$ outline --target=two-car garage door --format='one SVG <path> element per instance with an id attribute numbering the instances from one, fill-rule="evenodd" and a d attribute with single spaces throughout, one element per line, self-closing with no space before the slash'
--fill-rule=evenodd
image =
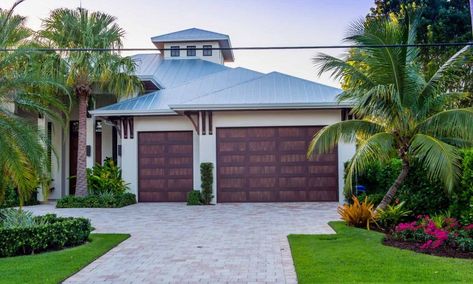
<path id="1" fill-rule="evenodd" d="M 217 128 L 216 136 L 217 154 L 217 202 L 277 202 L 308 201 L 338 201 L 338 159 L 337 152 L 319 156 L 309 161 L 305 156 L 311 138 L 321 127 L 253 127 L 249 128 Z M 193 136 L 191 131 L 183 132 L 140 132 L 138 141 L 139 189 L 139 201 L 158 202 L 175 201 L 182 202 L 186 201 L 186 193 L 193 188 Z"/>
<path id="2" fill-rule="evenodd" d="M 218 192 L 217 196 L 218 202 L 266 202 L 319 201 L 338 201 L 338 161 L 337 152 L 318 156 L 312 160 L 307 160 L 306 154 L 310 141 L 314 135 L 321 127 L 256 127 L 254 128 L 223 128 L 217 129 L 217 182 Z"/>

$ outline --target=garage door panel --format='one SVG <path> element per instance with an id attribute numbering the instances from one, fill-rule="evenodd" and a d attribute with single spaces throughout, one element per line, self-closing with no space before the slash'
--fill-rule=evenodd
<path id="1" fill-rule="evenodd" d="M 283 191 L 279 191 L 279 197 L 282 201 L 283 200 L 290 202 L 300 202 L 307 201 L 307 194 L 305 190 L 299 190 L 289 191 L 285 190 Z"/>
<path id="2" fill-rule="evenodd" d="M 276 185 L 277 181 L 277 177 L 249 177 L 247 178 L 248 182 L 248 188 L 274 188 Z"/>
<path id="3" fill-rule="evenodd" d="M 191 130 L 186 132 L 140 132 L 138 137 L 139 193 L 139 202 L 185 202 L 187 192 L 191 191 L 193 187 L 193 135 Z"/>
<path id="4" fill-rule="evenodd" d="M 263 202 L 273 202 L 276 200 L 277 200 L 276 192 L 272 191 L 249 191 L 248 193 L 247 200 L 244 201 Z"/>
<path id="5" fill-rule="evenodd" d="M 323 191 L 308 191 L 308 201 L 332 201 L 337 200 L 337 193 L 333 191 L 327 190 Z"/>
<path id="6" fill-rule="evenodd" d="M 267 166 L 252 166 L 248 168 L 248 175 L 256 175 L 260 176 L 269 175 L 273 175 L 277 174 L 277 167 L 273 165 L 269 165 Z"/>
<path id="7" fill-rule="evenodd" d="M 274 141 L 250 141 L 248 144 L 248 150 L 254 152 L 260 152 L 264 153 L 268 151 L 275 151 L 276 149 L 276 142 Z"/>
<path id="8" fill-rule="evenodd" d="M 309 144 L 313 136 L 322 127 L 261 127 L 239 128 L 217 128 L 217 196 L 218 202 L 255 202 L 296 201 L 338 201 L 338 155 L 336 150 L 332 153 L 317 156 L 311 160 L 307 160 L 306 153 Z"/>

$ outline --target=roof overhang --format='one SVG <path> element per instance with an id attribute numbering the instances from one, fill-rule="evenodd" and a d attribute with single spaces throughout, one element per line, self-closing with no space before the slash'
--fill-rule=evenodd
<path id="1" fill-rule="evenodd" d="M 148 110 L 134 111 L 106 110 L 92 110 L 94 111 L 89 111 L 90 114 L 96 117 L 108 116 L 150 116 L 169 115 L 177 115 L 179 114 L 172 110 Z"/>
<path id="2" fill-rule="evenodd" d="M 170 105 L 169 107 L 175 111 L 196 110 L 264 110 L 271 110 L 269 109 L 277 110 L 300 109 L 337 109 L 351 107 L 353 106 L 351 104 L 337 103 L 325 103 L 303 104 L 299 104 L 295 103 L 293 104 L 233 104 L 221 104 L 197 105 L 199 104 L 192 105 L 188 104 L 182 105 Z"/>

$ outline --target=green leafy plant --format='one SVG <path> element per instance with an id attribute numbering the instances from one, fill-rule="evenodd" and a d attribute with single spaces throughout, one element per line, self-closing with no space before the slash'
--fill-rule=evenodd
<path id="1" fill-rule="evenodd" d="M 11 208 L 0 210 L 0 220 L 2 228 L 24 228 L 31 227 L 42 224 L 38 223 L 34 216 L 30 211 L 15 209 Z"/>
<path id="2" fill-rule="evenodd" d="M 340 215 L 341 219 L 345 221 L 348 224 L 346 225 L 370 229 L 370 224 L 375 222 L 374 205 L 367 200 L 367 197 L 361 203 L 356 196 L 352 196 L 353 202 L 352 204 L 344 204 L 343 206 L 339 206 L 337 210 Z"/>
<path id="3" fill-rule="evenodd" d="M 87 175 L 89 194 L 96 195 L 108 193 L 115 194 L 121 194 L 129 189 L 128 185 L 122 178 L 121 174 L 121 170 L 115 163 L 111 158 L 106 158 L 103 163 L 103 165 L 97 164 L 91 169 L 87 169 Z"/>
<path id="4" fill-rule="evenodd" d="M 463 224 L 469 224 L 473 223 L 473 149 L 466 149 L 462 151 L 463 160 L 462 158 L 462 171 L 461 182 L 460 186 L 457 186 L 453 193 L 452 198 L 451 205 L 449 209 L 454 216 L 458 217 Z"/>
<path id="5" fill-rule="evenodd" d="M 201 196 L 201 200 L 203 204 L 208 205 L 211 203 L 213 196 L 213 164 L 211 163 L 201 163 L 200 167 L 201 171 L 201 185 L 202 189 Z"/>
<path id="6" fill-rule="evenodd" d="M 202 205 L 201 198 L 201 192 L 197 190 L 193 190 L 187 193 L 187 205 Z"/>
<path id="7" fill-rule="evenodd" d="M 36 224 L 28 227 L 6 227 L 0 228 L 0 257 L 20 255 L 37 253 L 42 251 L 51 250 L 55 250 L 78 245 L 86 242 L 92 229 L 89 219 L 66 217 L 58 217 L 52 213 L 44 216 L 34 217 Z"/>
<path id="8" fill-rule="evenodd" d="M 402 218 L 408 217 L 412 212 L 409 210 L 403 208 L 405 204 L 405 202 L 401 202 L 401 203 L 394 205 L 388 205 L 386 209 L 382 210 L 378 210 L 377 219 L 377 223 L 381 226 L 386 229 L 391 229 L 398 224 L 404 219 Z"/>
<path id="9" fill-rule="evenodd" d="M 357 142 L 357 149 L 349 164 L 346 182 L 347 187 L 352 186 L 355 173 L 364 171 L 368 165 L 374 161 L 387 161 L 394 157 L 401 159 L 401 170 L 387 191 L 377 210 L 386 208 L 394 198 L 398 190 L 412 170 L 412 165 L 418 161 L 426 171 L 425 177 L 431 180 L 438 179 L 447 191 L 452 191 L 458 176 L 460 159 L 459 149 L 470 145 L 473 140 L 473 107 L 457 109 L 453 103 L 466 94 L 451 93 L 441 83 L 453 79 L 447 75 L 448 71 L 468 62 L 472 46 L 465 46 L 447 60 L 435 72 L 427 73 L 420 66 L 420 49 L 408 45 L 415 44 L 419 15 L 408 14 L 402 15 L 393 15 L 362 22 L 357 22 L 350 26 L 350 35 L 345 39 L 354 45 L 365 46 L 353 55 L 347 53 L 346 60 L 323 54 L 313 59 L 320 67 L 320 73 L 329 73 L 336 79 L 343 79 L 351 81 L 337 99 L 342 102 L 350 102 L 353 106 L 351 112 L 356 118 L 335 123 L 325 127 L 316 133 L 308 149 L 308 155 L 328 153 L 335 148 L 340 140 L 352 142 Z M 386 44 L 403 45 L 392 48 L 366 47 Z"/>
<path id="10" fill-rule="evenodd" d="M 131 193 L 116 194 L 108 193 L 103 193 L 99 195 L 89 195 L 84 197 L 78 196 L 67 196 L 57 201 L 56 207 L 59 208 L 118 208 L 134 204 L 136 203 L 136 196 Z"/>

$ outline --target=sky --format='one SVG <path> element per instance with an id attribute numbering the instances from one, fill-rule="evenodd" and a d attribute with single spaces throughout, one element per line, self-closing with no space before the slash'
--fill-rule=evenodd
<path id="1" fill-rule="evenodd" d="M 16 9 L 16 13 L 27 17 L 29 27 L 38 30 L 41 26 L 41 19 L 46 18 L 51 10 L 62 7 L 73 8 L 80 7 L 105 12 L 116 17 L 118 23 L 126 32 L 124 43 L 125 47 L 136 47 L 153 48 L 150 37 L 193 27 L 228 34 L 234 47 L 253 46 L 324 45 L 342 44 L 349 24 L 365 16 L 375 0 L 198 0 L 76 0 L 27 0 Z M 283 50 L 265 51 L 234 51 L 235 62 L 227 65 L 234 67 L 243 67 L 266 73 L 276 71 L 337 87 L 339 83 L 326 74 L 319 77 L 317 68 L 311 59 L 320 52 L 342 57 L 344 50 Z M 0 8 L 8 8 L 13 4 L 14 0 L 0 0 Z"/>

